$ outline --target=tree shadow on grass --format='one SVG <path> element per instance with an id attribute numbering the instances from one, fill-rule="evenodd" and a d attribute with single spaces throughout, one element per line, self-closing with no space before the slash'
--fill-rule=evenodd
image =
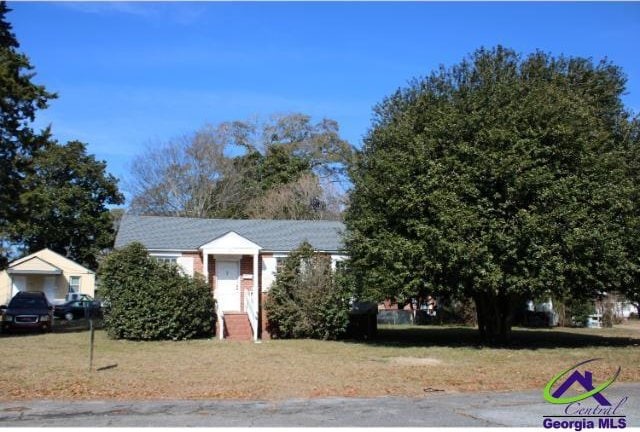
<path id="1" fill-rule="evenodd" d="M 640 347 L 640 331 L 636 337 L 606 335 L 607 329 L 593 330 L 593 332 L 602 331 L 602 335 L 564 330 L 560 328 L 548 329 L 535 329 L 513 328 L 511 342 L 507 345 L 496 346 L 484 343 L 481 339 L 477 328 L 467 327 L 429 326 L 393 327 L 378 328 L 377 336 L 368 340 L 352 340 L 348 342 L 380 346 L 407 347 L 463 347 L 482 348 L 486 347 L 510 349 L 538 349 L 561 348 L 602 347 Z"/>

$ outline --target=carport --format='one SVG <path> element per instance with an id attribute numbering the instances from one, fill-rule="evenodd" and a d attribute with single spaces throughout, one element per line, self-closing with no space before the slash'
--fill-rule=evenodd
<path id="1" fill-rule="evenodd" d="M 44 292 L 50 302 L 54 303 L 56 299 L 64 298 L 66 294 L 66 290 L 61 290 L 60 287 L 65 287 L 66 283 L 64 279 L 62 270 L 54 265 L 36 256 L 30 259 L 9 267 L 7 271 L 11 281 L 11 298 L 19 291 L 27 291 L 31 292 L 38 291 Z"/>

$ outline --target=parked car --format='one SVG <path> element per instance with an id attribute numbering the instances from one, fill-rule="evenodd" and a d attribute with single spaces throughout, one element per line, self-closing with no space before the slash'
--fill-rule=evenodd
<path id="1" fill-rule="evenodd" d="M 54 317 L 61 318 L 71 321 L 75 319 L 87 318 L 91 317 L 93 318 L 101 316 L 101 307 L 100 302 L 91 300 L 72 300 L 54 307 Z"/>
<path id="2" fill-rule="evenodd" d="M 18 292 L 12 299 L 6 308 L 3 308 L 2 323 L 2 327 L 3 331 L 18 330 L 32 330 L 51 331 L 53 320 L 53 307 L 48 301 L 44 293 L 40 292 Z"/>
<path id="3" fill-rule="evenodd" d="M 75 293 L 68 293 L 65 298 L 65 302 L 76 301 L 94 301 L 94 299 L 90 296 L 86 294 L 82 293 L 77 293 L 73 292 Z"/>
<path id="4" fill-rule="evenodd" d="M 68 302 L 73 300 L 77 300 L 94 302 L 98 302 L 103 309 L 107 306 L 107 302 L 99 298 L 94 298 L 88 295 L 89 294 L 79 293 L 68 293 L 66 297 L 65 298 L 64 302 Z"/>

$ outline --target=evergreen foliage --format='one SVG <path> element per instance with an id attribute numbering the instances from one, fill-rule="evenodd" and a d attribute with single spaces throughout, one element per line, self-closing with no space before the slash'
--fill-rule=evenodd
<path id="1" fill-rule="evenodd" d="M 43 148 L 34 153 L 29 168 L 23 181 L 23 191 L 19 197 L 23 217 L 12 224 L 10 231 L 13 238 L 17 241 L 30 253 L 47 247 L 81 264 L 93 269 L 97 269 L 97 257 L 101 251 L 112 246 L 115 233 L 113 222 L 107 204 L 121 204 L 124 199 L 118 190 L 116 178 L 106 173 L 106 164 L 86 153 L 86 145 L 76 141 L 62 145 L 52 142 L 47 143 Z"/>
<path id="2" fill-rule="evenodd" d="M 107 304 L 104 323 L 110 337 L 118 339 L 143 340 L 178 340 L 212 336 L 214 329 L 214 302 L 211 291 L 204 280 L 182 275 L 177 266 L 160 263 L 149 256 L 146 249 L 140 243 L 134 243 L 110 253 L 101 265 L 99 273 L 102 294 Z"/>
<path id="3" fill-rule="evenodd" d="M 515 309 L 527 299 L 555 297 L 593 298 L 604 291 L 629 290 L 633 277 L 638 278 L 638 254 L 627 244 L 640 237 L 638 221 L 638 182 L 632 179 L 627 156 L 638 152 L 637 129 L 621 101 L 626 79 L 620 68 L 606 61 L 595 63 L 588 59 L 556 57 L 539 51 L 524 57 L 507 48 L 480 49 L 457 65 L 439 70 L 388 97 L 375 108 L 376 118 L 351 173 L 354 186 L 346 219 L 348 230 L 347 248 L 358 284 L 371 299 L 406 298 L 435 294 L 472 298 L 476 304 L 480 332 L 488 342 L 507 342 Z"/>
<path id="4" fill-rule="evenodd" d="M 20 208 L 16 199 L 22 189 L 21 181 L 31 154 L 43 145 L 49 137 L 47 130 L 36 134 L 29 124 L 34 121 L 37 110 L 46 108 L 49 100 L 55 98 L 55 94 L 46 91 L 44 87 L 31 82 L 34 76 L 33 67 L 27 57 L 18 51 L 19 44 L 12 31 L 11 25 L 6 19 L 6 14 L 11 11 L 3 0 L 0 4 L 0 242 L 5 241 L 7 227 L 14 221 L 21 218 Z M 6 265 L 7 253 L 4 249 L 4 245 L 0 243 L 0 270 Z"/>
<path id="5" fill-rule="evenodd" d="M 123 203 L 123 197 L 118 191 L 116 179 L 106 173 L 106 165 L 87 154 L 85 144 L 75 141 L 60 145 L 52 139 L 49 129 L 36 133 L 31 127 L 37 111 L 46 108 L 49 100 L 58 96 L 31 82 L 35 74 L 28 58 L 17 50 L 19 45 L 5 16 L 10 11 L 4 2 L 0 2 L 0 269 L 4 268 L 11 250 L 16 249 L 28 254 L 47 247 L 90 268 L 96 269 L 98 253 L 112 245 L 114 233 L 106 205 Z"/>
<path id="6" fill-rule="evenodd" d="M 276 280 L 270 290 L 265 306 L 269 328 L 272 336 L 276 338 L 300 338 L 335 339 L 345 334 L 348 323 L 351 297 L 349 290 L 336 282 L 336 278 L 331 268 L 331 261 L 329 256 L 315 253 L 311 245 L 305 242 L 285 259 L 283 267 L 276 276 Z"/>

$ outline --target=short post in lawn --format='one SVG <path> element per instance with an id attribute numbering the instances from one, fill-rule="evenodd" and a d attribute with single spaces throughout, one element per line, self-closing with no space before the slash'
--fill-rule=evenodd
<path id="1" fill-rule="evenodd" d="M 90 341 L 89 362 L 89 372 L 92 372 L 93 361 L 94 345 L 94 332 L 93 319 L 91 318 L 89 319 L 90 329 Z"/>
<path id="2" fill-rule="evenodd" d="M 89 363 L 88 367 L 90 372 L 92 372 L 94 347 L 94 334 L 93 315 L 88 307 L 88 302 L 85 305 L 85 318 L 88 318 L 89 324 L 90 337 L 89 358 Z"/>

